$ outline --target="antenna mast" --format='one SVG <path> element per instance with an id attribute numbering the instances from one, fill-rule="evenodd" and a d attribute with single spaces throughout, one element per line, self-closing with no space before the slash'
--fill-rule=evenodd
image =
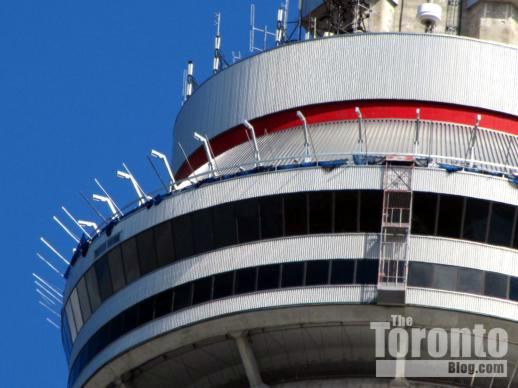
<path id="1" fill-rule="evenodd" d="M 264 29 L 259 28 L 255 26 L 255 4 L 251 4 L 250 11 L 250 45 L 249 49 L 252 54 L 255 50 L 260 52 L 267 49 L 268 38 L 270 37 L 277 38 L 276 34 L 272 32 L 268 31 L 268 27 L 265 25 Z M 257 32 L 262 33 L 264 37 L 263 44 L 263 48 L 255 47 L 255 33 Z"/>
<path id="2" fill-rule="evenodd" d="M 221 56 L 220 52 L 221 46 L 221 36 L 220 32 L 221 20 L 221 13 L 217 12 L 215 15 L 216 34 L 215 41 L 214 55 L 213 66 L 213 73 L 217 73 L 221 68 Z"/>

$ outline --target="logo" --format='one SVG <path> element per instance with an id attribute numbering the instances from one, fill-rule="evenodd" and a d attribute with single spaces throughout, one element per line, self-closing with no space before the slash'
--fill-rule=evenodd
<path id="1" fill-rule="evenodd" d="M 503 328 L 494 328 L 488 329 L 481 324 L 476 324 L 470 328 L 435 328 L 413 327 L 414 321 L 411 316 L 391 315 L 391 320 L 387 322 L 371 322 L 370 327 L 374 332 L 375 336 L 376 376 L 397 378 L 414 377 L 507 377 L 507 361 L 503 358 L 507 355 L 508 347 L 508 334 Z"/>

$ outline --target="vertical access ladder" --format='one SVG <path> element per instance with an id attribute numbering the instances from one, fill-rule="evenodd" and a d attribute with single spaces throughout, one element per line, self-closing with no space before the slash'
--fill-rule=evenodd
<path id="1" fill-rule="evenodd" d="M 383 180 L 383 203 L 379 253 L 378 292 L 378 304 L 395 305 L 405 305 L 408 271 L 408 262 L 409 240 L 411 229 L 413 192 L 412 187 L 412 178 L 415 162 L 414 157 L 387 157 L 385 162 Z"/>

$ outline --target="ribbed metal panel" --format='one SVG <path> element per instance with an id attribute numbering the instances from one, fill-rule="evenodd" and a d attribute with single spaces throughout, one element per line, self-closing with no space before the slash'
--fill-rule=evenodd
<path id="1" fill-rule="evenodd" d="M 378 234 L 350 234 L 348 235 L 319 235 L 270 240 L 236 246 L 212 252 L 179 262 L 151 273 L 125 288 L 107 300 L 84 325 L 75 341 L 70 360 L 74 360 L 78 352 L 96 331 L 119 313 L 142 300 L 175 286 L 218 273 L 250 267 L 287 262 L 293 262 L 317 259 L 356 259 L 360 258 L 375 259 L 379 256 Z M 466 241 L 436 237 L 422 236 L 411 236 L 409 260 L 457 266 L 501 273 L 518 277 L 518 251 Z"/>
<path id="2" fill-rule="evenodd" d="M 418 153 L 425 157 L 432 157 L 438 161 L 460 164 L 465 162 L 469 157 L 469 144 L 473 127 L 448 123 L 421 121 Z M 400 154 L 412 155 L 415 151 L 414 143 L 416 128 L 416 121 L 383 119 L 385 120 L 364 120 L 366 147 L 369 153 L 385 155 Z M 358 121 L 343 121 L 339 122 L 310 125 L 309 128 L 315 152 L 322 160 L 342 158 L 358 152 Z M 506 167 L 499 167 L 495 165 L 518 167 L 518 137 L 481 128 L 479 133 L 473 155 L 474 167 L 505 171 Z M 275 160 L 271 165 L 289 164 L 302 159 L 304 139 L 302 126 L 266 135 L 257 139 L 262 161 Z M 216 158 L 218 168 L 228 173 L 237 171 L 240 165 L 252 165 L 254 161 L 254 154 L 251 143 L 244 143 L 224 153 Z"/>
<path id="3" fill-rule="evenodd" d="M 81 373 L 75 383 L 73 387 L 81 387 L 86 381 L 97 369 L 116 356 L 131 348 L 163 333 L 204 320 L 234 313 L 262 309 L 295 306 L 304 304 L 361 303 L 369 303 L 374 300 L 377 289 L 373 286 L 334 286 L 332 287 L 319 287 L 299 289 L 291 289 L 263 292 L 234 297 L 205 304 L 182 311 L 151 322 L 140 329 L 134 330 L 111 344 L 89 363 Z"/>
<path id="4" fill-rule="evenodd" d="M 258 242 L 219 250 L 182 261 L 151 273 L 141 278 L 104 302 L 82 328 L 74 344 L 70 359 L 72 361 L 89 338 L 101 327 L 119 313 L 132 305 L 158 293 L 181 284 L 218 273 L 262 265 L 318 259 L 339 259 L 378 258 L 378 239 L 376 235 L 354 234 L 352 235 L 321 235 L 289 238 Z"/>
<path id="5" fill-rule="evenodd" d="M 196 130 L 212 137 L 249 119 L 255 118 L 289 109 L 328 102 L 360 100 L 385 99 L 441 102 L 481 108 L 518 115 L 518 79 L 515 75 L 518 64 L 518 52 L 516 48 L 471 39 L 431 34 L 383 34 L 354 34 L 314 40 L 280 47 L 246 59 L 217 74 L 199 87 L 183 107 L 177 118 L 174 130 L 175 145 L 179 140 L 189 154 L 199 146 L 192 138 L 192 132 Z M 178 167 L 183 157 L 180 152 L 174 152 L 174 167 Z"/>
<path id="6" fill-rule="evenodd" d="M 280 171 L 244 177 L 207 185 L 192 191 L 180 193 L 163 201 L 150 209 L 143 209 L 124 219 L 114 227 L 113 233 L 121 233 L 121 242 L 159 223 L 183 214 L 224 203 L 274 194 L 324 190 L 381 189 L 382 175 L 383 169 L 378 166 L 349 166 L 328 171 L 318 168 Z M 434 192 L 465 196 L 518 205 L 517 191 L 505 179 L 477 174 L 462 172 L 450 174 L 443 170 L 428 169 L 416 169 L 413 178 L 413 187 L 414 191 Z M 103 234 L 93 242 L 86 257 L 80 259 L 71 270 L 65 291 L 65 301 L 79 279 L 95 261 L 94 253 L 96 248 L 107 240 Z"/>
<path id="7" fill-rule="evenodd" d="M 462 267 L 471 268 L 505 274 L 511 276 L 518 276 L 518 251 L 513 249 L 494 246 L 473 242 L 438 237 L 426 236 L 412 236 L 411 239 L 409 257 L 411 261 L 418 261 Z"/>
<path id="8" fill-rule="evenodd" d="M 447 291 L 419 288 L 410 287 L 407 291 L 407 304 L 430 307 L 474 313 L 516 321 L 518 321 L 518 303 L 511 301 L 482 296 Z"/>

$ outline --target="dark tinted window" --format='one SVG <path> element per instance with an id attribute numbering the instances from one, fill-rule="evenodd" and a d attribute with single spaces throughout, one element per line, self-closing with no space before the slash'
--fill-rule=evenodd
<path id="1" fill-rule="evenodd" d="M 215 207 L 213 211 L 214 239 L 214 244 L 215 248 L 219 248 L 229 246 L 237 243 L 237 233 L 236 235 L 237 227 L 234 212 L 234 206 L 232 203 Z"/>
<path id="2" fill-rule="evenodd" d="M 286 263 L 282 265 L 282 281 L 281 285 L 284 289 L 284 287 L 301 287 L 304 283 L 304 262 L 297 262 L 295 263 Z"/>
<path id="3" fill-rule="evenodd" d="M 128 284 L 134 281 L 140 277 L 140 270 L 138 260 L 138 255 L 136 242 L 136 238 L 132 238 L 122 243 L 121 247 L 122 251 L 124 268 L 125 268 L 126 280 Z"/>
<path id="4" fill-rule="evenodd" d="M 379 265 L 377 260 L 357 260 L 357 265 L 356 284 L 377 284 L 378 270 Z"/>
<path id="5" fill-rule="evenodd" d="M 257 200 L 253 199 L 254 200 L 247 200 L 238 202 L 235 207 L 238 235 L 238 242 L 243 243 L 259 240 L 259 209 Z"/>
<path id="6" fill-rule="evenodd" d="M 457 268 L 449 266 L 439 265 L 433 265 L 434 275 L 432 288 L 455 291 L 457 282 Z"/>
<path id="7" fill-rule="evenodd" d="M 234 272 L 229 272 L 221 274 L 215 275 L 214 280 L 213 298 L 215 299 L 222 298 L 233 295 L 233 288 Z"/>
<path id="8" fill-rule="evenodd" d="M 334 212 L 335 232 L 339 233 L 354 232 L 358 231 L 358 191 L 337 191 L 335 194 L 335 208 Z"/>
<path id="9" fill-rule="evenodd" d="M 518 278 L 514 277 L 511 277 L 510 279 L 509 294 L 509 299 L 516 301 L 518 301 Z"/>
<path id="10" fill-rule="evenodd" d="M 174 249 L 173 242 L 172 227 L 171 222 L 166 222 L 160 224 L 156 226 L 154 231 L 155 235 L 156 248 L 158 260 L 158 266 L 161 267 L 169 264 L 174 261 Z"/>
<path id="11" fill-rule="evenodd" d="M 412 229 L 412 233 L 414 234 L 433 235 L 435 231 L 436 209 L 437 203 L 437 194 L 431 193 L 415 193 L 413 200 Z"/>
<path id="12" fill-rule="evenodd" d="M 283 218 L 282 214 L 283 201 L 281 196 L 277 196 L 273 197 L 268 197 L 259 199 L 260 204 L 261 222 L 261 235 L 262 239 L 267 239 L 281 237 L 283 234 Z"/>
<path id="13" fill-rule="evenodd" d="M 311 261 L 307 262 L 306 277 L 305 285 L 311 285 L 321 285 L 328 284 L 329 268 L 329 261 L 325 260 L 319 260 L 315 261 Z"/>
<path id="14" fill-rule="evenodd" d="M 410 286 L 423 287 L 432 287 L 433 279 L 433 266 L 426 263 L 413 262 L 409 264 L 408 283 Z"/>
<path id="15" fill-rule="evenodd" d="M 155 246 L 153 238 L 153 230 L 149 229 L 144 232 L 140 233 L 137 237 L 137 244 L 139 256 L 139 263 L 142 276 L 156 269 L 157 265 Z"/>
<path id="16" fill-rule="evenodd" d="M 138 314 L 139 306 L 138 304 L 133 306 L 124 312 L 123 323 L 123 330 L 125 333 L 134 329 L 138 326 Z"/>
<path id="17" fill-rule="evenodd" d="M 352 284 L 354 281 L 354 274 L 355 260 L 333 260 L 331 264 L 332 268 L 331 273 L 331 284 Z"/>
<path id="18" fill-rule="evenodd" d="M 189 214 L 187 214 L 173 219 L 173 224 L 174 244 L 175 248 L 176 258 L 179 259 L 185 258 L 191 256 L 193 253 L 192 239 L 191 220 Z"/>
<path id="19" fill-rule="evenodd" d="M 123 266 L 121 250 L 119 246 L 114 249 L 108 253 L 108 264 L 109 264 L 112 281 L 113 288 L 113 292 L 116 292 L 121 289 L 126 285 L 125 275 Z"/>
<path id="20" fill-rule="evenodd" d="M 462 219 L 463 205 L 464 199 L 461 197 L 446 195 L 440 195 L 438 229 L 437 234 L 440 236 L 455 238 L 459 239 Z"/>
<path id="21" fill-rule="evenodd" d="M 87 289 L 88 291 L 92 311 L 94 311 L 100 306 L 101 302 L 97 280 L 97 277 L 95 271 L 95 267 L 91 267 L 88 271 L 85 276 Z"/>
<path id="22" fill-rule="evenodd" d="M 286 236 L 301 235 L 307 234 L 308 229 L 307 218 L 306 193 L 297 193 L 295 194 L 289 194 L 284 197 L 285 221 Z"/>
<path id="23" fill-rule="evenodd" d="M 364 232 L 379 233 L 381 229 L 382 204 L 383 198 L 383 192 L 368 190 L 361 192 L 360 201 L 360 231 Z"/>
<path id="24" fill-rule="evenodd" d="M 331 233 L 332 229 L 332 216 L 333 194 L 332 192 L 311 192 L 309 195 L 309 209 L 310 215 L 309 222 L 310 234 Z"/>
<path id="25" fill-rule="evenodd" d="M 212 280 L 211 276 L 206 278 L 200 279 L 193 283 L 193 305 L 208 301 L 211 299 L 212 289 Z"/>
<path id="26" fill-rule="evenodd" d="M 488 239 L 488 243 L 492 244 L 509 246 L 511 242 L 511 238 L 515 212 L 515 207 L 513 206 L 500 203 L 492 203 L 491 219 Z"/>
<path id="27" fill-rule="evenodd" d="M 113 338 L 114 339 L 118 338 L 124 334 L 124 313 L 118 315 L 109 323 L 110 327 L 111 334 Z"/>
<path id="28" fill-rule="evenodd" d="M 489 204 L 487 201 L 469 198 L 466 198 L 466 208 L 464 222 L 464 227 L 463 238 L 474 241 L 485 242 L 486 238 L 487 226 L 489 211 Z"/>
<path id="29" fill-rule="evenodd" d="M 101 257 L 95 264 L 95 270 L 97 277 L 97 281 L 99 288 L 99 294 L 102 301 L 106 300 L 110 296 L 111 296 L 113 292 L 110 273 L 108 265 L 108 261 Z"/>
<path id="30" fill-rule="evenodd" d="M 167 290 L 155 296 L 155 318 L 157 318 L 170 313 L 172 310 L 173 294 L 173 290 Z"/>
<path id="31" fill-rule="evenodd" d="M 507 291 L 508 277 L 504 275 L 492 272 L 485 272 L 484 293 L 485 295 L 500 298 L 507 298 Z"/>
<path id="32" fill-rule="evenodd" d="M 182 285 L 175 288 L 174 292 L 173 307 L 173 312 L 189 306 L 192 304 L 192 283 L 187 283 Z"/>
<path id="33" fill-rule="evenodd" d="M 139 326 L 148 322 L 154 319 L 154 298 L 149 298 L 139 303 L 139 309 L 138 320 L 137 325 Z"/>
<path id="34" fill-rule="evenodd" d="M 458 268 L 457 291 L 478 294 L 482 294 L 482 276 L 483 272 L 477 270 L 466 268 Z"/>
<path id="35" fill-rule="evenodd" d="M 239 294 L 251 292 L 255 291 L 256 289 L 255 285 L 256 281 L 256 268 L 247 268 L 236 271 L 236 275 L 235 294 Z"/>
<path id="36" fill-rule="evenodd" d="M 269 265 L 265 266 L 259 267 L 258 272 L 258 290 L 263 290 L 279 288 L 280 276 L 280 265 Z"/>
<path id="37" fill-rule="evenodd" d="M 86 322 L 89 318 L 91 314 L 91 309 L 88 295 L 86 285 L 85 278 L 82 278 L 79 282 L 77 286 L 77 292 L 79 300 L 82 317 L 84 322 Z"/>
<path id="38" fill-rule="evenodd" d="M 192 213 L 191 221 L 192 225 L 193 239 L 193 254 L 203 253 L 209 251 L 213 248 L 213 244 L 212 221 L 211 212 L 206 210 L 202 210 Z"/>

